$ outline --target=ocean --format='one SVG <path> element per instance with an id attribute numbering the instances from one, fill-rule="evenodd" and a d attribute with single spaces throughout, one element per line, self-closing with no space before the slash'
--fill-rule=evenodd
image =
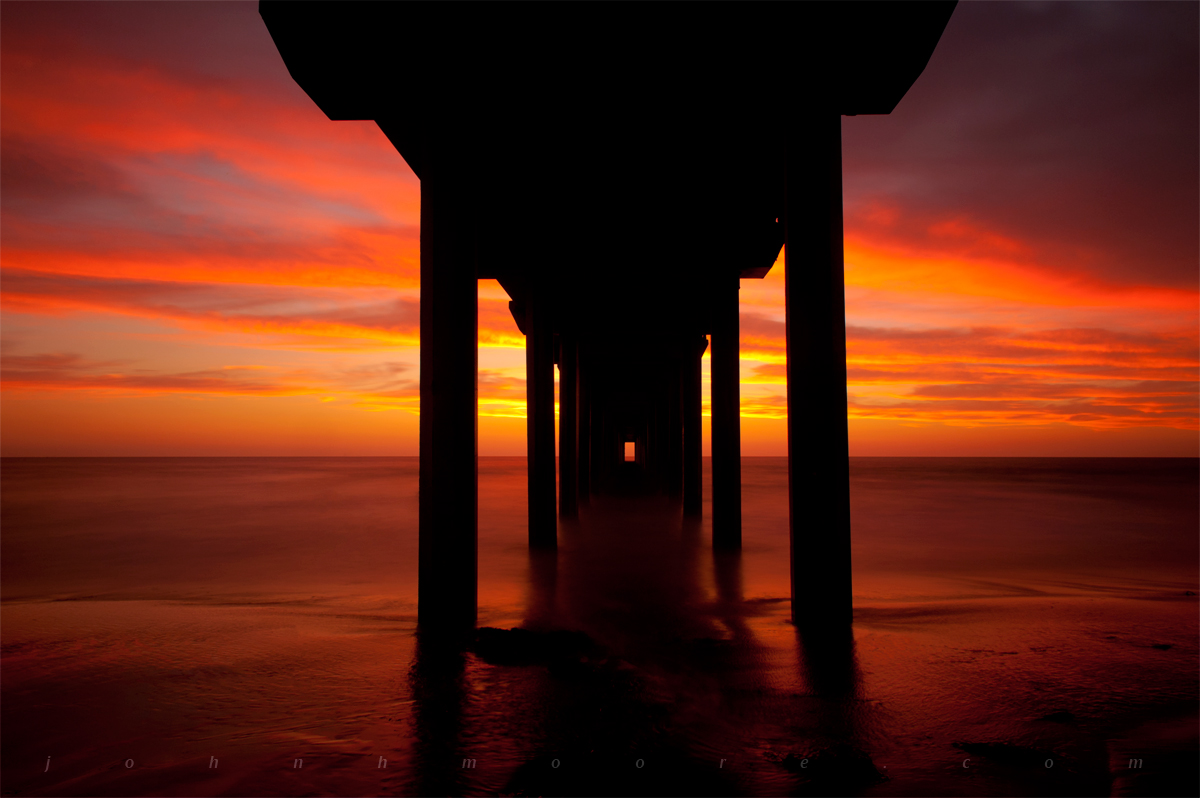
<path id="1" fill-rule="evenodd" d="M 527 545 L 524 458 L 480 458 L 479 627 L 503 629 L 468 651 L 433 650 L 416 640 L 417 468 L 416 458 L 6 458 L 2 467 L 0 789 L 4 795 L 831 795 L 1197 795 L 1200 471 L 1195 459 L 854 458 L 851 462 L 855 620 L 851 638 L 808 640 L 789 622 L 787 459 L 744 458 L 744 546 L 740 555 L 712 551 L 707 520 L 689 521 L 663 496 L 598 496 L 575 523 L 561 525 L 558 554 L 531 553 Z"/>

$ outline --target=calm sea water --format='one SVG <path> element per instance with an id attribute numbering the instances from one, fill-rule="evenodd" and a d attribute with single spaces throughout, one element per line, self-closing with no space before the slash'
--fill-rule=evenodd
<path id="1" fill-rule="evenodd" d="M 417 464 L 412 458 L 10 459 L 2 463 L 3 794 L 78 795 L 669 794 L 1066 795 L 1195 793 L 1199 474 L 1196 460 L 859 458 L 852 463 L 856 621 L 851 643 L 804 640 L 788 621 L 787 460 L 749 457 L 744 462 L 745 546 L 741 556 L 714 555 L 705 523 L 687 524 L 665 499 L 617 497 L 596 501 L 579 523 L 561 528 L 559 554 L 532 558 L 525 541 L 524 459 L 481 459 L 479 626 L 534 629 L 545 652 L 520 660 L 423 650 L 415 643 Z M 587 635 L 559 639 L 552 629 Z"/>

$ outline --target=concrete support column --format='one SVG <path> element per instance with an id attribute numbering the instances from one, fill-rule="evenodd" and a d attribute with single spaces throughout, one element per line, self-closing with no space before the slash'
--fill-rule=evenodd
<path id="1" fill-rule="evenodd" d="M 669 496 L 677 498 L 682 494 L 683 451 L 681 374 L 678 361 L 673 361 L 671 371 L 667 377 L 665 445 L 666 449 L 665 462 L 665 487 Z"/>
<path id="2" fill-rule="evenodd" d="M 737 548 L 741 546 L 740 356 L 739 335 L 739 281 L 735 271 L 727 283 L 719 286 L 714 297 L 711 363 L 712 475 L 712 526 L 714 546 L 720 548 Z"/>
<path id="3" fill-rule="evenodd" d="M 834 110 L 797 116 L 787 133 L 786 150 L 785 271 L 791 558 L 793 619 L 799 627 L 848 626 L 852 619 L 851 542 L 847 416 L 845 315 L 842 214 L 841 147 L 841 118 Z"/>
<path id="4" fill-rule="evenodd" d="M 553 334 L 550 311 L 538 293 L 536 285 L 531 285 L 526 305 L 526 354 L 529 544 L 536 547 L 555 547 L 557 542 L 554 413 L 554 379 Z"/>
<path id="5" fill-rule="evenodd" d="M 683 499 L 685 515 L 698 516 L 702 514 L 702 380 L 701 357 L 708 344 L 705 338 L 702 344 L 697 344 L 694 351 L 686 354 L 682 377 L 683 411 Z"/>
<path id="6" fill-rule="evenodd" d="M 576 518 L 578 514 L 577 491 L 577 443 L 578 437 L 577 414 L 577 340 L 574 334 L 565 331 L 560 334 L 559 407 L 559 516 L 565 519 Z"/>
<path id="7" fill-rule="evenodd" d="M 591 409 L 590 468 L 590 484 L 592 492 L 596 492 L 598 486 L 603 486 L 608 477 L 608 470 L 606 461 L 607 451 L 605 447 L 607 430 L 603 388 L 589 374 L 589 401 Z"/>
<path id="8" fill-rule="evenodd" d="M 589 379 L 587 372 L 587 361 L 583 344 L 578 344 L 577 349 L 577 405 L 578 409 L 577 458 L 578 465 L 577 476 L 577 500 L 580 505 L 588 505 L 591 492 L 591 424 L 591 405 Z"/>
<path id="9" fill-rule="evenodd" d="M 420 379 L 418 625 L 425 632 L 473 630 L 476 618 L 477 576 L 477 288 L 474 235 L 469 207 L 465 207 L 456 186 L 430 165 L 421 182 L 420 263 Z"/>
<path id="10" fill-rule="evenodd" d="M 660 467 L 659 434 L 660 423 L 657 397 L 652 390 L 648 392 L 648 401 L 645 426 L 645 456 L 643 464 L 649 476 L 659 471 Z"/>

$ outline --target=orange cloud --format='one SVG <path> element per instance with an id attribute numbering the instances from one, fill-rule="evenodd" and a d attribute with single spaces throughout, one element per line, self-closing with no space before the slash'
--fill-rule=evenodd
<path id="1" fill-rule="evenodd" d="M 131 361 L 94 361 L 72 353 L 21 355 L 6 352 L 0 360 L 0 379 L 6 392 L 70 392 L 125 396 L 168 394 L 195 394 L 225 396 L 292 396 L 321 395 L 329 400 L 348 398 L 358 403 L 385 404 L 416 410 L 419 393 L 413 367 L 403 362 L 387 362 L 325 372 L 275 366 L 228 366 L 223 368 L 178 372 L 155 370 Z"/>
<path id="2" fill-rule="evenodd" d="M 50 29 L 19 39 L 7 38 L 1 55 L 0 132 L 4 152 L 0 298 L 8 319 L 20 318 L 21 335 L 4 350 L 3 389 L 7 395 L 54 395 L 56 403 L 127 397 L 133 402 L 195 396 L 263 398 L 261 413 L 287 399 L 330 400 L 323 413 L 397 409 L 417 413 L 419 322 L 419 182 L 373 122 L 330 122 L 295 86 L 272 53 L 275 73 L 255 72 L 233 79 L 89 49 L 84 41 L 65 48 Z M 1113 258 L 1083 242 L 1054 249 L 968 214 L 916 211 L 880 200 L 848 205 L 846 231 L 849 402 L 858 428 L 1047 429 L 1054 425 L 1090 430 L 1197 429 L 1198 311 L 1200 295 L 1193 287 L 1140 281 L 1137 262 L 1102 272 L 1092 267 Z M 786 416 L 783 256 L 766 279 L 742 281 L 742 415 L 762 430 Z M 479 412 L 515 441 L 514 421 L 525 417 L 523 342 L 498 283 L 481 280 L 479 300 Z M 155 323 L 178 332 L 174 344 L 228 349 L 230 366 L 182 367 L 170 354 L 135 352 L 135 334 L 96 336 L 87 349 L 64 344 L 58 331 L 64 318 L 98 331 L 115 318 Z M 350 366 L 321 365 L 332 353 L 356 358 Z M 301 367 L 288 358 L 314 353 Z"/>
<path id="3" fill-rule="evenodd" d="M 99 311 L 160 320 L 198 331 L 247 333 L 259 337 L 260 345 L 328 349 L 375 349 L 417 345 L 419 321 L 418 299 L 391 291 L 352 289 L 281 288 L 277 286 L 117 279 L 10 270 L 4 270 L 2 297 L 5 310 L 53 315 L 84 311 Z"/>
<path id="4" fill-rule="evenodd" d="M 847 234 L 845 250 L 847 287 L 890 291 L 919 296 L 931 294 L 954 295 L 965 299 L 980 297 L 993 301 L 1006 301 L 1038 306 L 1133 306 L 1144 310 L 1159 309 L 1170 312 L 1195 313 L 1197 294 L 1196 290 L 1144 285 L 1123 285 L 1090 277 L 1083 273 L 1057 269 L 1020 260 L 998 258 L 1011 245 L 984 247 L 988 255 L 968 259 L 948 252 L 884 249 L 853 234 Z M 979 231 L 980 238 L 991 238 L 986 232 Z"/>
<path id="5" fill-rule="evenodd" d="M 1038 265 L 1031 247 L 955 218 L 937 223 L 907 250 L 896 235 L 876 240 L 850 231 L 847 235 L 847 368 L 851 417 L 966 426 L 1072 424 L 1095 430 L 1158 426 L 1196 430 L 1200 340 L 1194 323 L 1200 293 L 1194 290 L 1113 284 Z M 743 280 L 743 417 L 786 418 L 786 361 L 782 299 L 782 263 L 761 285 Z M 1076 323 L 1107 320 L 1115 327 L 1071 326 Z M 928 242 L 942 239 L 946 247 L 940 252 Z M 881 217 L 889 225 L 900 216 L 896 213 Z M 960 326 L 944 326 L 957 316 Z"/>

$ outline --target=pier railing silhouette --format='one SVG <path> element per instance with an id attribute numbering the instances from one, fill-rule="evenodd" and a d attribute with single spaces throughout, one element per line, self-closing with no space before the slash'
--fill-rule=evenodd
<path id="1" fill-rule="evenodd" d="M 260 12 L 291 74 L 331 120 L 374 119 L 421 180 L 419 625 L 424 629 L 471 628 L 475 623 L 477 563 L 477 279 L 496 278 L 510 296 L 513 316 L 527 340 L 529 541 L 532 547 L 555 547 L 559 516 L 570 519 L 621 467 L 630 440 L 643 473 L 680 501 L 685 514 L 701 513 L 701 357 L 711 341 L 712 533 L 715 548 L 741 546 L 739 280 L 765 277 L 785 246 L 787 394 L 793 620 L 807 625 L 847 626 L 852 612 L 842 220 L 841 115 L 890 113 L 923 70 L 954 8 L 954 2 L 818 2 L 732 5 L 319 3 L 261 0 Z M 554 365 L 560 372 L 559 442 L 556 479 Z"/>

